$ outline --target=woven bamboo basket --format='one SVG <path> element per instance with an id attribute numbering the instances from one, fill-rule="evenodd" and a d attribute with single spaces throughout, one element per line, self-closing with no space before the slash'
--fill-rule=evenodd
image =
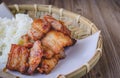
<path id="1" fill-rule="evenodd" d="M 20 13 L 29 14 L 34 20 L 34 18 L 38 18 L 46 14 L 52 15 L 53 16 L 57 19 L 67 22 L 66 25 L 68 29 L 72 32 L 72 35 L 71 36 L 76 39 L 81 39 L 93 34 L 94 34 L 94 33 L 99 31 L 97 27 L 95 26 L 96 25 L 84 17 L 78 14 L 65 10 L 61 8 L 61 9 L 55 7 L 51 5 L 35 5 L 37 4 L 31 5 L 25 5 L 27 4 L 20 5 L 14 4 L 16 5 L 10 5 L 8 6 L 10 10 L 11 10 L 13 14 Z M 61 75 L 61 74 L 57 77 L 60 78 L 79 78 L 86 74 L 87 73 L 93 68 L 100 58 L 102 54 L 102 46 L 103 44 L 102 37 L 100 34 L 99 39 L 97 45 L 96 52 L 92 59 L 88 60 L 90 61 L 84 65 L 80 68 L 79 68 L 75 71 L 74 71 L 71 73 L 65 75 Z"/>

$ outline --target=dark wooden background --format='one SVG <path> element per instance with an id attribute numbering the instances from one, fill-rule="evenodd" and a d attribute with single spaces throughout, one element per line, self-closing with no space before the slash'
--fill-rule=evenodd
<path id="1" fill-rule="evenodd" d="M 82 78 L 120 78 L 120 0 L 2 0 L 5 1 L 7 5 L 12 4 L 50 4 L 56 6 L 60 8 L 63 8 L 82 15 L 90 20 L 96 24 L 98 28 L 102 31 L 103 40 L 104 40 L 103 54 L 100 60 L 94 68 L 87 74 Z"/>

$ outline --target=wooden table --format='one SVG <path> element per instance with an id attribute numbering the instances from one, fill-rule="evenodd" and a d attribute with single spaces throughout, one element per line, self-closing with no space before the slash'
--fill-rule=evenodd
<path id="1" fill-rule="evenodd" d="M 102 31 L 102 33 L 104 44 L 103 54 L 100 60 L 94 68 L 87 74 L 82 78 L 120 78 L 120 0 L 3 0 L 8 4 L 36 4 L 50 4 L 56 6 L 60 8 L 63 8 L 82 15 L 90 20 L 96 24 L 98 28 Z"/>

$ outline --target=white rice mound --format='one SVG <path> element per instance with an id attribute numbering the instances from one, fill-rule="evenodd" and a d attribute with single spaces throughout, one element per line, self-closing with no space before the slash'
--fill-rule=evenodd
<path id="1" fill-rule="evenodd" d="M 5 18 L 0 18 L 0 64 L 4 64 L 2 63 L 6 64 L 8 57 L 8 53 L 10 52 L 11 44 L 17 44 L 21 38 L 21 36 L 27 33 L 27 32 L 31 27 L 31 23 L 33 22 L 32 18 L 29 17 L 29 15 L 23 14 L 17 14 L 16 13 L 15 18 L 11 19 Z"/>

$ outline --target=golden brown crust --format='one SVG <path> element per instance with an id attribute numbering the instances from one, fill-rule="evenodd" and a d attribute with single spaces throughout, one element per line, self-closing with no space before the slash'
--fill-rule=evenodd
<path id="1" fill-rule="evenodd" d="M 29 63 L 28 61 L 29 65 L 28 74 L 33 74 L 37 66 L 40 64 L 42 56 L 43 56 L 43 51 L 42 46 L 40 41 L 36 41 L 33 46 L 30 52 Z"/>
<path id="2" fill-rule="evenodd" d="M 45 15 L 47 16 L 44 16 L 44 19 L 48 21 L 54 29 L 63 33 L 66 35 L 71 36 L 71 33 L 69 29 L 67 29 L 67 28 L 63 22 L 61 21 L 56 20 L 56 19 L 49 15 Z"/>
<path id="3" fill-rule="evenodd" d="M 43 51 L 44 49 L 43 53 L 43 57 L 48 59 L 53 57 L 54 53 L 53 51 L 48 48 L 44 46 L 43 47 Z"/>
<path id="4" fill-rule="evenodd" d="M 37 29 L 33 28 L 31 28 L 28 32 L 28 36 L 33 40 L 35 41 L 41 39 L 43 35 L 43 33 Z"/>
<path id="5" fill-rule="evenodd" d="M 58 61 L 58 60 L 53 57 L 54 58 L 48 59 L 43 59 L 40 67 L 39 67 L 36 69 L 40 72 L 38 73 L 43 73 L 47 74 L 51 72 L 53 68 L 57 65 Z"/>
<path id="6" fill-rule="evenodd" d="M 47 33 L 50 29 L 51 26 L 50 25 L 46 20 L 41 19 L 37 19 L 33 21 L 32 26 L 33 28 L 37 29 L 42 32 L 45 33 Z"/>
<path id="7" fill-rule="evenodd" d="M 64 50 L 61 50 L 59 53 L 54 55 L 54 56 L 57 60 L 64 59 L 66 56 Z"/>
<path id="8" fill-rule="evenodd" d="M 51 27 L 49 23 L 46 21 L 42 19 L 37 19 L 35 20 L 34 20 L 32 24 L 32 28 L 28 31 L 28 34 L 31 39 L 36 41 L 37 40 L 41 39 L 43 36 L 45 34 L 49 31 Z"/>
<path id="9" fill-rule="evenodd" d="M 27 60 L 28 62 L 29 53 L 28 49 L 25 48 L 25 47 L 14 44 L 12 44 L 11 49 L 9 54 L 7 63 L 6 68 L 10 70 L 16 70 L 22 73 L 25 73 L 28 67 Z"/>
<path id="10" fill-rule="evenodd" d="M 48 32 L 44 38 L 42 40 L 42 44 L 47 47 L 49 47 L 53 52 L 58 53 L 62 50 L 61 49 L 65 48 L 64 47 L 72 45 L 73 43 L 70 37 L 67 36 L 60 32 L 53 30 L 49 32 Z"/>
<path id="11" fill-rule="evenodd" d="M 42 61 L 40 65 L 40 66 L 37 67 L 37 71 L 38 69 L 39 73 L 43 73 L 48 74 L 54 69 L 57 64 L 59 60 L 65 57 L 65 52 L 62 50 L 60 53 L 56 54 L 51 58 L 47 59 L 49 58 L 45 59 L 42 59 Z"/>
<path id="12" fill-rule="evenodd" d="M 31 42 L 29 37 L 26 33 L 26 35 L 23 35 L 21 38 L 22 43 L 19 45 L 22 45 L 26 47 L 27 48 L 32 48 L 33 44 L 33 42 Z"/>

